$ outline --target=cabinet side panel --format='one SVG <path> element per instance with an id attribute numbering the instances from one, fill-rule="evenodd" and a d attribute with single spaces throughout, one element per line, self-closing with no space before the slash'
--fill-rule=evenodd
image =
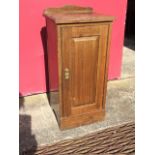
<path id="1" fill-rule="evenodd" d="M 58 79 L 58 60 L 57 43 L 57 28 L 55 23 L 47 18 L 46 20 L 47 34 L 47 44 L 48 62 L 48 73 L 49 79 L 50 97 L 50 104 L 54 110 L 55 114 L 56 113 L 58 120 L 59 118 L 59 92 Z"/>
<path id="2" fill-rule="evenodd" d="M 103 89 L 104 87 L 103 92 L 103 109 L 105 109 L 106 103 L 106 99 L 107 89 L 108 75 L 109 64 L 110 50 L 111 38 L 112 24 L 111 22 L 108 27 L 108 31 L 107 44 L 106 60 L 105 67 L 105 74 L 104 85 Z"/>
<path id="3" fill-rule="evenodd" d="M 58 90 L 58 66 L 57 49 L 57 33 L 56 26 L 54 22 L 48 19 L 46 19 L 47 31 L 47 40 L 48 56 L 48 62 L 49 76 L 50 80 L 49 81 L 50 84 L 49 85 L 50 91 L 54 91 Z"/>

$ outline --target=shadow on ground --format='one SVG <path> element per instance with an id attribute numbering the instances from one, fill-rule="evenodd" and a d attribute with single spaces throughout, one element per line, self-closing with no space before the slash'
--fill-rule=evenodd
<path id="1" fill-rule="evenodd" d="M 26 114 L 19 114 L 19 151 L 20 155 L 22 155 L 25 150 L 23 150 L 23 148 L 27 149 L 32 149 L 33 151 L 32 150 L 31 155 L 33 155 L 35 153 L 37 146 L 37 142 L 35 138 L 35 135 L 32 134 L 31 129 L 31 116 Z M 22 111 L 24 111 L 24 98 L 22 97 L 20 97 L 19 100 L 19 109 Z M 27 145 L 28 146 L 25 146 L 26 142 L 25 144 L 26 140 L 28 142 Z M 24 126 L 25 130 L 22 130 Z M 21 94 L 19 95 L 21 96 Z M 31 148 L 30 147 L 31 145 Z"/>

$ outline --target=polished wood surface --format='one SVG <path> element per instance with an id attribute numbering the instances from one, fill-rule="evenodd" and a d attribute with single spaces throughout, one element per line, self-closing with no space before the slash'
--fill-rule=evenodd
<path id="1" fill-rule="evenodd" d="M 85 14 L 80 13 L 82 14 L 54 14 L 51 16 L 49 16 L 47 17 L 55 21 L 55 23 L 59 24 L 72 23 L 84 23 L 99 22 L 105 22 L 114 20 L 114 18 L 110 16 L 111 17 L 100 14 L 94 13 L 89 14 L 91 13 L 88 14 L 84 13 Z"/>
<path id="2" fill-rule="evenodd" d="M 48 16 L 50 16 L 57 13 L 66 14 L 72 13 L 70 14 L 77 13 L 75 14 L 79 13 L 77 14 L 82 13 L 92 13 L 93 11 L 94 10 L 90 7 L 84 7 L 71 5 L 67 5 L 59 8 L 48 8 L 44 10 L 43 15 Z"/>
<path id="3" fill-rule="evenodd" d="M 106 86 L 108 73 L 108 62 L 110 42 L 110 38 L 112 19 L 111 17 L 108 17 L 109 21 L 96 22 L 93 17 L 93 13 L 82 13 L 83 8 L 77 7 L 78 14 L 74 12 L 73 14 L 69 12 L 67 14 L 72 16 L 72 18 L 77 19 L 77 15 L 79 14 L 78 9 L 80 10 L 80 14 L 83 19 L 87 19 L 89 22 L 88 18 L 84 18 L 89 14 L 91 21 L 91 23 L 81 21 L 80 23 L 75 22 L 71 22 L 67 23 L 67 15 L 64 10 L 56 10 L 58 13 L 55 14 L 63 14 L 65 22 L 64 24 L 57 23 L 52 13 L 52 18 L 47 17 L 46 20 L 47 27 L 48 39 L 48 56 L 49 72 L 52 73 L 52 72 L 54 66 L 51 66 L 53 60 L 52 56 L 56 56 L 58 72 L 55 74 L 58 74 L 59 89 L 56 93 L 58 97 L 51 96 L 51 104 L 53 108 L 57 118 L 60 128 L 63 129 L 79 126 L 84 124 L 88 124 L 96 121 L 103 120 L 105 115 L 106 90 Z M 67 10 L 68 10 L 73 7 L 68 7 Z M 49 79 L 52 80 L 52 74 Z M 95 17 L 98 21 L 99 17 Z M 101 16 L 105 19 L 107 17 Z M 51 33 L 53 29 L 55 32 Z M 87 8 L 86 9 L 90 10 L 92 9 Z M 51 44 L 55 43 L 55 45 Z"/>
<path id="4" fill-rule="evenodd" d="M 76 23 L 95 22 L 100 22 L 113 21 L 114 19 L 114 17 L 112 16 L 103 15 L 98 13 L 93 12 L 93 9 L 88 7 L 84 8 L 85 7 L 69 6 L 64 6 L 66 7 L 58 8 L 49 8 L 45 9 L 43 14 L 45 17 L 50 19 L 54 21 L 55 23 L 60 24 Z"/>
<path id="5" fill-rule="evenodd" d="M 69 79 L 65 79 L 65 77 L 62 77 L 62 84 L 63 102 L 65 106 L 64 116 L 67 116 L 81 114 L 85 111 L 89 112 L 95 109 L 102 109 L 102 99 L 103 89 L 104 77 L 105 67 L 106 45 L 107 41 L 108 25 L 104 24 L 93 24 L 91 25 L 86 25 L 84 26 L 76 25 L 68 27 L 62 27 L 62 71 L 63 73 L 66 67 L 67 69 L 68 67 L 70 76 Z"/>

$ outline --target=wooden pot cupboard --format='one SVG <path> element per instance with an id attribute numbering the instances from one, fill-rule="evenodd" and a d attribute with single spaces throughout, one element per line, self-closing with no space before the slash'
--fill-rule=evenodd
<path id="1" fill-rule="evenodd" d="M 108 66 L 109 49 L 111 32 L 111 28 L 114 17 L 110 16 L 105 16 L 100 14 L 94 13 L 92 8 L 88 7 L 70 6 L 65 6 L 61 8 L 49 8 L 45 9 L 43 14 L 46 20 L 47 38 L 48 61 L 49 83 L 51 89 L 54 81 L 52 80 L 58 81 L 58 86 L 57 90 L 50 92 L 50 103 L 53 109 L 57 119 L 59 125 L 61 129 L 71 128 L 103 120 L 105 116 L 106 90 L 107 86 Z"/>

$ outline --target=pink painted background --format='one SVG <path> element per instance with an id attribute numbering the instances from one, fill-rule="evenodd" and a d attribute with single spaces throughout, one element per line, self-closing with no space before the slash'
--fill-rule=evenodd
<path id="1" fill-rule="evenodd" d="M 45 60 L 44 57 L 44 50 L 41 37 L 41 30 L 45 25 L 45 21 L 42 15 L 43 10 L 48 7 L 59 7 L 64 5 L 71 4 L 83 6 L 88 6 L 93 7 L 95 11 L 103 14 L 115 16 L 117 18 L 113 24 L 112 37 L 110 52 L 109 77 L 109 79 L 114 79 L 119 78 L 121 73 L 122 51 L 124 36 L 125 21 L 127 0 L 79 0 L 81 1 L 73 0 L 20 0 L 20 56 L 19 65 L 20 63 L 19 74 L 19 86 L 20 96 L 24 96 L 32 94 L 45 92 L 47 91 L 46 84 Z"/>

